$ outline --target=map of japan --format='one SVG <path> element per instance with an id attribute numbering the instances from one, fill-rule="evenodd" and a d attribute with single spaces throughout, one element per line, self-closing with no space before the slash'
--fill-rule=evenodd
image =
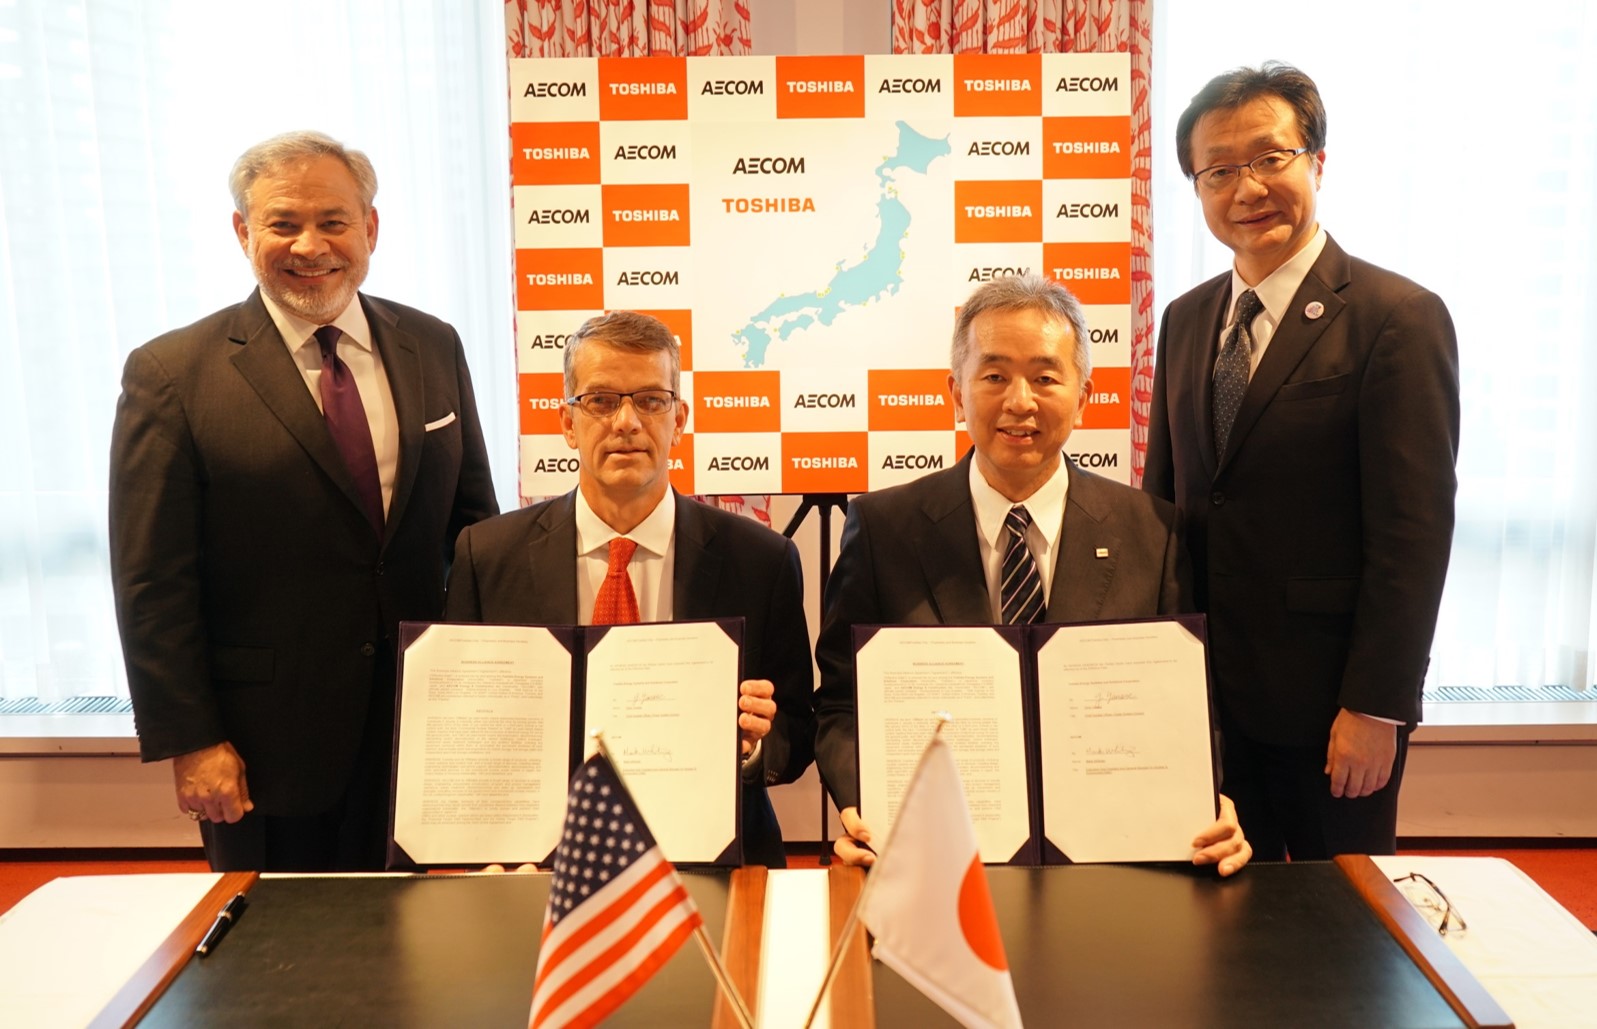
<path id="1" fill-rule="evenodd" d="M 903 121 L 897 121 L 897 148 L 874 169 L 878 185 L 876 236 L 864 254 L 855 260 L 837 260 L 828 283 L 810 292 L 779 296 L 750 318 L 747 324 L 733 334 L 746 368 L 764 367 L 772 342 L 787 340 L 793 333 L 813 325 L 830 326 L 842 313 L 897 293 L 903 281 L 903 239 L 908 235 L 912 220 L 911 211 L 900 198 L 895 173 L 900 171 L 924 175 L 935 160 L 952 152 L 947 135 L 934 139 L 921 134 Z"/>

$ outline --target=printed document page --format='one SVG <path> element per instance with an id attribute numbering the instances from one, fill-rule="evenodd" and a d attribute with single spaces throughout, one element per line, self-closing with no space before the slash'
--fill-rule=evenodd
<path id="1" fill-rule="evenodd" d="M 1037 652 L 1044 836 L 1073 862 L 1185 861 L 1193 854 L 1192 838 L 1215 819 L 1215 789 L 1205 655 L 1203 642 L 1177 620 L 1060 626 Z"/>
<path id="2" fill-rule="evenodd" d="M 856 653 L 856 666 L 861 814 L 871 827 L 873 840 L 885 843 L 912 773 L 937 724 L 936 712 L 946 711 L 953 719 L 942 731 L 956 760 L 984 862 L 1008 862 L 1031 837 L 1022 692 L 1022 662 L 1016 648 L 992 627 L 889 627 L 878 630 Z"/>
<path id="3" fill-rule="evenodd" d="M 436 624 L 428 627 L 403 653 L 403 691 L 399 716 L 394 841 L 415 862 L 424 865 L 543 860 L 554 848 L 561 833 L 569 773 L 571 655 L 546 627 Z"/>
<path id="4" fill-rule="evenodd" d="M 610 755 L 667 859 L 678 862 L 712 862 L 736 839 L 739 817 L 737 796 L 739 755 L 737 720 L 739 644 L 716 622 L 677 622 L 606 627 L 604 636 L 588 654 L 585 733 L 601 730 Z"/>

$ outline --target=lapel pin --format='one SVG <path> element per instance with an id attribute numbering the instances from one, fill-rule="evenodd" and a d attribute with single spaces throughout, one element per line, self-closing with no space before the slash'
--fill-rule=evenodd
<path id="1" fill-rule="evenodd" d="M 1099 559 L 1105 559 L 1109 557 L 1109 552 L 1108 548 L 1102 547 L 1097 547 L 1095 550 L 1095 557 Z"/>
<path id="2" fill-rule="evenodd" d="M 1304 310 L 1305 317 L 1310 320 L 1315 320 L 1319 318 L 1324 314 L 1325 308 L 1322 302 L 1314 301 L 1307 304 Z"/>

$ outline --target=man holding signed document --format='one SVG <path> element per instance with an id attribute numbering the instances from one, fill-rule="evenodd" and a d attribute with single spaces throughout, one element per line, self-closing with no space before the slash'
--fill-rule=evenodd
<path id="1" fill-rule="evenodd" d="M 809 765 L 813 753 L 812 674 L 799 557 L 792 542 L 754 522 L 676 494 L 669 486 L 669 456 L 688 420 L 689 404 L 680 397 L 680 356 L 670 328 L 648 315 L 619 311 L 588 320 L 572 337 L 564 354 L 565 404 L 560 415 L 566 442 L 581 455 L 577 490 L 478 524 L 459 536 L 448 584 L 446 619 L 452 622 L 559 624 L 604 624 L 743 617 L 742 681 L 736 712 L 743 754 L 742 824 L 744 862 L 779 867 L 786 865 L 781 833 L 765 787 L 794 780 Z"/>
<path id="2" fill-rule="evenodd" d="M 854 625 L 1010 624 L 1124 620 L 1175 614 L 1185 606 L 1187 572 L 1173 506 L 1128 487 L 1082 472 L 1064 459 L 1063 446 L 1085 410 L 1090 394 L 1090 354 L 1084 313 L 1074 296 L 1062 286 L 1031 274 L 984 284 L 964 304 L 953 335 L 949 390 L 974 442 L 974 451 L 955 466 L 907 484 L 859 497 L 850 506 L 835 567 L 826 591 L 824 620 L 816 655 L 822 678 L 816 702 L 819 725 L 815 756 L 846 831 L 835 851 L 848 864 L 872 864 L 872 835 L 860 812 Z M 1252 856 L 1229 799 L 1221 796 L 1218 819 L 1191 838 L 1191 861 L 1230 876 Z"/>

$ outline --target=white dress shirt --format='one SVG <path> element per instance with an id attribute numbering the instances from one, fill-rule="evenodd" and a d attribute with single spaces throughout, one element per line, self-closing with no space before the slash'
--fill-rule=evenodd
<path id="1" fill-rule="evenodd" d="M 1249 286 L 1233 267 L 1230 299 L 1219 339 L 1221 346 L 1233 327 L 1237 304 L 1243 292 L 1252 288 L 1264 308 L 1255 318 L 1250 328 L 1253 344 L 1249 373 L 1250 378 L 1256 371 L 1275 330 L 1282 322 L 1294 297 L 1323 250 L 1328 237 L 1322 226 L 1304 248 L 1255 286 Z"/>
<path id="2" fill-rule="evenodd" d="M 609 542 L 621 536 L 638 544 L 627 569 L 638 605 L 640 620 L 644 622 L 669 622 L 673 616 L 675 493 L 669 487 L 653 511 L 631 531 L 625 534 L 617 533 L 594 512 L 580 489 L 576 490 L 577 567 L 578 623 L 585 625 L 591 624 L 594 604 L 608 570 Z"/>
<path id="3" fill-rule="evenodd" d="M 970 468 L 970 487 L 977 526 L 980 554 L 985 573 L 993 623 L 1002 623 L 1001 583 L 1003 558 L 1009 536 L 1004 524 L 1010 509 L 1016 505 L 987 483 L 973 459 Z M 1032 518 L 1026 533 L 1027 545 L 1036 563 L 1042 581 L 1045 609 L 1051 593 L 1054 569 L 1057 559 L 1068 486 L 1067 457 L 1061 456 L 1060 464 L 1048 481 L 1022 503 Z"/>
<path id="4" fill-rule="evenodd" d="M 332 323 L 344 333 L 337 343 L 337 354 L 353 374 L 370 429 L 379 473 L 384 513 L 390 509 L 399 459 L 399 436 L 396 411 L 391 387 L 384 370 L 381 355 L 374 346 L 370 328 L 357 295 Z M 261 297 L 319 409 L 321 402 L 319 383 L 322 372 L 322 354 L 314 333 L 319 326 L 279 306 L 262 290 Z"/>

